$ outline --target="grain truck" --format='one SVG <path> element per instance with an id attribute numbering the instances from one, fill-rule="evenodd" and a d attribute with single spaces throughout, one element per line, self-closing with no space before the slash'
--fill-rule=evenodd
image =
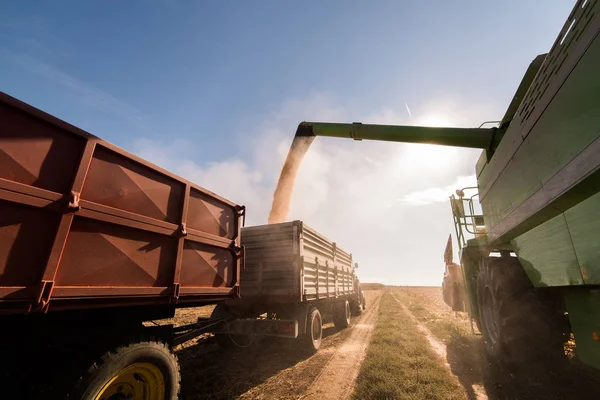
<path id="1" fill-rule="evenodd" d="M 241 299 L 226 300 L 215 308 L 213 316 L 220 318 L 257 318 L 262 315 L 269 319 L 291 321 L 288 329 L 299 339 L 302 349 L 311 352 L 317 351 L 321 344 L 323 321 L 332 321 L 339 330 L 348 327 L 352 315 L 359 315 L 365 307 L 364 297 L 355 273 L 358 264 L 353 263 L 352 255 L 301 221 L 281 223 L 242 228 L 242 242 L 245 253 L 245 266 L 241 273 Z M 219 344 L 226 347 L 232 345 L 247 345 L 255 336 L 251 333 L 245 334 L 216 333 Z"/>
<path id="2" fill-rule="evenodd" d="M 600 1 L 579 0 L 576 4 L 549 52 L 535 58 L 525 73 L 504 115 L 494 128 L 451 128 L 302 122 L 295 135 L 340 137 L 353 139 L 436 144 L 483 149 L 475 169 L 481 213 L 472 213 L 473 220 L 466 221 L 464 212 L 453 212 L 458 224 L 472 224 L 477 231 L 461 244 L 460 261 L 469 308 L 483 335 L 486 352 L 492 359 L 511 365 L 563 356 L 563 341 L 573 333 L 579 358 L 588 364 L 600 369 L 600 37 Z M 459 193 L 453 206 L 467 198 Z"/>
<path id="3" fill-rule="evenodd" d="M 171 347 L 211 331 L 222 344 L 235 337 L 242 341 L 260 334 L 296 338 L 309 350 L 317 351 L 321 338 L 321 312 L 332 315 L 339 329 L 348 325 L 351 309 L 359 307 L 359 293 L 351 255 L 300 222 L 246 229 L 245 233 L 246 251 L 240 234 L 245 221 L 245 208 L 158 167 L 84 131 L 0 92 L 0 339 L 2 398 L 113 399 L 177 399 L 180 385 L 180 370 Z M 195 323 L 177 327 L 167 323 L 150 323 L 174 317 L 176 308 L 225 303 L 229 306 L 217 306 L 212 318 L 201 318 Z M 246 290 L 249 302 L 242 301 Z"/>

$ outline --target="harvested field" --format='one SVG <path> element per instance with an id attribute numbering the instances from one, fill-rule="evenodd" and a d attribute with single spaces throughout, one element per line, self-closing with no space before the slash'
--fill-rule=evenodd
<path id="1" fill-rule="evenodd" d="M 182 399 L 361 399 L 550 399 L 600 399 L 599 374 L 581 364 L 572 356 L 564 366 L 524 366 L 522 371 L 504 371 L 493 367 L 484 356 L 481 338 L 476 329 L 472 332 L 467 313 L 454 312 L 444 304 L 440 287 L 387 287 L 383 290 L 366 290 L 367 310 L 361 317 L 353 318 L 351 327 L 340 332 L 331 324 L 325 325 L 323 345 L 317 354 L 309 357 L 297 351 L 293 340 L 275 339 L 262 339 L 246 349 L 221 350 L 209 334 L 176 348 L 182 370 Z M 209 316 L 213 307 L 179 309 L 173 323 L 180 325 L 195 321 L 198 315 Z"/>
<path id="2" fill-rule="evenodd" d="M 337 380 L 339 376 L 329 374 L 342 363 L 343 371 L 354 368 L 357 374 L 361 360 L 360 353 L 361 348 L 366 349 L 368 337 L 354 333 L 365 328 L 363 323 L 368 321 L 370 315 L 377 316 L 376 304 L 382 291 L 367 291 L 365 293 L 367 309 L 362 316 L 353 319 L 350 327 L 340 332 L 330 323 L 324 326 L 322 346 L 318 353 L 309 357 L 296 349 L 296 344 L 293 340 L 265 338 L 244 349 L 221 349 L 210 335 L 191 341 L 175 349 L 181 363 L 182 379 L 182 399 L 280 399 L 323 398 L 319 394 L 328 383 L 325 379 Z M 179 325 L 190 322 L 190 316 L 194 309 L 188 309 L 180 314 L 179 310 L 174 322 Z M 343 394 L 339 397 L 337 392 L 330 392 L 337 399 L 342 399 L 345 392 L 348 398 L 352 392 L 347 390 L 347 384 L 336 389 Z M 344 358 L 349 354 L 353 355 L 348 363 Z M 346 350 L 340 351 L 346 343 Z"/>
<path id="3" fill-rule="evenodd" d="M 451 374 L 455 376 L 463 387 L 468 399 L 488 398 L 496 400 L 515 399 L 600 399 L 599 373 L 578 362 L 576 358 L 570 357 L 564 365 L 525 365 L 517 370 L 508 371 L 500 369 L 488 362 L 484 354 L 482 341 L 477 329 L 472 333 L 468 319 L 467 313 L 453 312 L 443 301 L 440 287 L 395 287 L 390 290 L 420 324 L 421 322 L 445 348 L 445 360 L 437 353 L 439 362 L 447 364 Z"/>

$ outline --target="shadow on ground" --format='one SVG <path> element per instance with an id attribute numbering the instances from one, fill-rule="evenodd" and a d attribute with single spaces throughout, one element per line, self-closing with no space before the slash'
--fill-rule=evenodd
<path id="1" fill-rule="evenodd" d="M 210 337 L 198 341 L 195 345 L 182 349 L 177 352 L 181 367 L 182 377 L 182 387 L 181 398 L 185 400 L 207 399 L 216 400 L 232 399 L 263 383 L 283 370 L 309 358 L 311 355 L 299 349 L 297 340 L 264 337 L 255 341 L 252 345 L 246 348 L 221 349 L 214 338 Z M 337 332 L 336 327 L 323 327 L 323 339 Z M 284 385 L 294 384 L 289 382 L 280 382 Z"/>
<path id="2" fill-rule="evenodd" d="M 477 399 L 473 385 L 479 385 L 484 387 L 490 400 L 537 399 L 600 399 L 600 373 L 586 366 L 575 360 L 559 364 L 531 365 L 524 366 L 518 370 L 509 371 L 496 367 L 488 362 L 484 355 L 483 344 L 480 337 L 473 337 L 457 336 L 447 344 L 447 360 L 452 371 L 458 378 L 467 391 L 469 399 Z"/>

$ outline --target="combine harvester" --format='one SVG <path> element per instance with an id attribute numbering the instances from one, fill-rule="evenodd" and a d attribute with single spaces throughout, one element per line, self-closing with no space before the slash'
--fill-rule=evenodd
<path id="1" fill-rule="evenodd" d="M 301 349 L 316 352 L 320 346 L 323 320 L 332 319 L 340 330 L 348 326 L 351 314 L 358 314 L 365 306 L 351 255 L 299 221 L 243 229 L 245 209 L 92 135 L 0 92 L 0 327 L 0 339 L 2 398 L 103 400 L 116 399 L 172 400 L 178 398 L 180 383 L 179 365 L 171 347 L 212 331 L 221 345 L 247 345 L 257 334 L 297 338 Z M 177 327 L 155 321 L 173 318 L 176 308 L 218 304 L 210 318 L 200 318 L 197 323 Z"/>
<path id="2" fill-rule="evenodd" d="M 452 201 L 460 248 L 460 264 L 469 308 L 483 335 L 486 351 L 494 359 L 511 365 L 564 356 L 563 343 L 573 332 L 579 359 L 588 364 L 600 369 L 600 38 L 600 1 L 579 0 L 575 6 L 549 53 L 536 57 L 527 70 L 504 116 L 497 127 L 487 129 L 445 128 L 302 122 L 299 126 L 296 135 L 435 144 L 483 149 L 475 168 L 479 195 L 459 193 Z M 468 207 L 465 213 L 463 202 L 471 202 L 480 197 L 481 215 Z M 472 225 L 473 238 L 467 240 L 462 231 Z"/>

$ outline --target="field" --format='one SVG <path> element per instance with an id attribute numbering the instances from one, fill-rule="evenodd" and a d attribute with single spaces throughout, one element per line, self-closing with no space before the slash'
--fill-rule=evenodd
<path id="1" fill-rule="evenodd" d="M 373 290 L 365 290 L 368 309 L 362 316 L 354 318 L 350 327 L 340 332 L 331 324 L 325 325 L 323 346 L 318 353 L 310 357 L 298 352 L 293 341 L 280 339 L 263 339 L 244 349 L 221 350 L 209 334 L 176 349 L 182 368 L 182 399 L 436 399 L 600 399 L 599 375 L 579 363 L 572 356 L 565 365 L 525 366 L 519 371 L 504 371 L 493 367 L 484 356 L 481 339 L 476 329 L 472 330 L 467 314 L 454 312 L 443 303 L 440 287 L 390 287 L 372 286 Z M 177 324 L 192 322 L 199 311 L 210 315 L 211 308 L 179 310 L 175 320 Z"/>

